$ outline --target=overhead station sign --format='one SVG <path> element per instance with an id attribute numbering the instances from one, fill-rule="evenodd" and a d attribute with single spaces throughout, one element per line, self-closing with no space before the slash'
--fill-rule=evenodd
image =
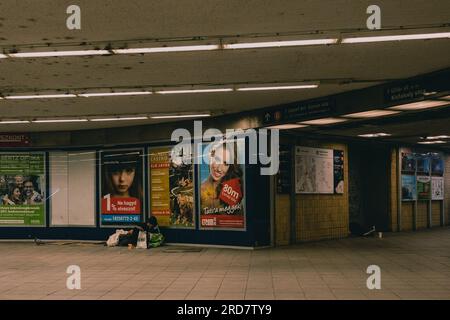
<path id="1" fill-rule="evenodd" d="M 28 134 L 20 133 L 0 133 L 0 147 L 5 147 L 3 148 L 12 147 L 27 147 L 31 145 L 30 137 Z"/>
<path id="2" fill-rule="evenodd" d="M 264 112 L 263 117 L 263 121 L 264 125 L 272 125 L 290 122 L 296 122 L 308 120 L 325 116 L 329 116 L 334 110 L 333 102 L 328 99 L 324 99 L 320 100 L 294 103 L 284 105 L 269 111 Z"/>

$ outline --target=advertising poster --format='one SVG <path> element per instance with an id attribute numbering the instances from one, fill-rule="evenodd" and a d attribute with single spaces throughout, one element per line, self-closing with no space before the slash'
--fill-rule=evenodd
<path id="1" fill-rule="evenodd" d="M 150 182 L 150 197 L 151 201 L 150 214 L 156 217 L 160 226 L 165 227 L 172 227 L 195 228 L 194 201 L 194 173 L 193 164 L 187 164 L 181 150 L 174 147 L 149 148 Z"/>
<path id="2" fill-rule="evenodd" d="M 343 194 L 344 192 L 344 151 L 340 150 L 335 150 L 333 151 L 334 167 L 334 192 L 337 194 Z"/>
<path id="3" fill-rule="evenodd" d="M 417 198 L 420 200 L 429 200 L 431 195 L 431 178 L 428 176 L 417 176 Z"/>
<path id="4" fill-rule="evenodd" d="M 430 157 L 427 155 L 421 155 L 417 157 L 417 173 L 419 173 L 425 175 L 429 175 L 430 171 Z"/>
<path id="5" fill-rule="evenodd" d="M 201 144 L 199 152 L 202 158 L 202 162 L 199 166 L 200 186 L 199 198 L 200 212 L 200 227 L 203 229 L 216 229 L 245 230 L 246 226 L 245 197 L 244 193 L 245 187 L 245 169 L 244 165 L 245 161 L 245 141 L 241 139 L 234 143 L 234 148 L 227 148 L 224 144 L 219 142 L 214 144 Z"/>
<path id="6" fill-rule="evenodd" d="M 415 154 L 402 152 L 401 155 L 401 170 L 402 172 L 413 173 L 416 171 L 416 159 L 414 155 Z"/>
<path id="7" fill-rule="evenodd" d="M 444 200 L 444 178 L 442 177 L 432 177 L 431 184 L 431 199 L 434 200 Z"/>
<path id="8" fill-rule="evenodd" d="M 416 200 L 417 193 L 416 186 L 416 177 L 413 175 L 402 175 L 402 200 L 405 201 L 411 201 Z"/>
<path id="9" fill-rule="evenodd" d="M 0 206 L 0 226 L 10 225 L 11 226 L 45 226 L 45 153 L 0 153 L 0 195 L 1 199 Z"/>
<path id="10" fill-rule="evenodd" d="M 442 158 L 438 155 L 436 155 L 431 158 L 431 171 L 432 175 L 442 176 L 444 172 L 444 162 Z"/>
<path id="11" fill-rule="evenodd" d="M 296 193 L 315 194 L 334 194 L 334 167 L 333 150 L 327 149 L 322 149 L 303 147 L 296 147 L 295 164 Z"/>
<path id="12" fill-rule="evenodd" d="M 144 209 L 143 196 L 143 149 L 128 149 L 124 150 L 101 151 L 100 156 L 101 165 L 100 167 L 101 183 L 100 198 L 101 208 L 101 221 L 103 225 L 109 225 L 132 224 L 142 222 Z"/>

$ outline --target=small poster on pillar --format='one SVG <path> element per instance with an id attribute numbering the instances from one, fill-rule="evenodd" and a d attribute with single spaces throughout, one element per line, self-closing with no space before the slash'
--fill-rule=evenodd
<path id="1" fill-rule="evenodd" d="M 160 227 L 181 228 L 195 228 L 194 201 L 194 172 L 193 163 L 191 157 L 191 152 L 177 146 L 171 147 L 163 147 L 149 148 L 150 182 L 150 214 L 158 219 L 158 223 Z"/>
<path id="2" fill-rule="evenodd" d="M 143 191 L 144 187 L 143 182 L 143 161 L 144 153 L 143 149 L 122 149 L 124 150 L 100 151 L 101 200 L 101 221 L 102 225 L 118 225 L 139 223 L 143 221 L 142 217 L 144 212 Z"/>
<path id="3" fill-rule="evenodd" d="M 200 183 L 199 201 L 200 205 L 200 229 L 207 229 L 238 230 L 245 230 L 246 226 L 245 203 L 245 180 L 245 144 L 244 140 L 240 139 L 227 145 L 220 142 L 199 145 L 199 153 L 201 160 L 199 167 Z"/>

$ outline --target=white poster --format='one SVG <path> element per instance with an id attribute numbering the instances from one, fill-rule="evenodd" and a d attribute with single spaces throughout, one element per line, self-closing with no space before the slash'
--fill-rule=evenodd
<path id="1" fill-rule="evenodd" d="M 296 193 L 321 194 L 332 194 L 334 190 L 333 159 L 333 150 L 329 149 L 323 149 L 303 147 L 296 147 L 295 161 Z"/>
<path id="2" fill-rule="evenodd" d="M 444 178 L 442 177 L 432 177 L 431 186 L 431 194 L 432 192 L 431 199 L 434 200 L 443 200 L 444 198 Z"/>

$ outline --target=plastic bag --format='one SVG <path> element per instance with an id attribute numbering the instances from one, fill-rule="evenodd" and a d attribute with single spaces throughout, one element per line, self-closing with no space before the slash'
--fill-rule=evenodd
<path id="1" fill-rule="evenodd" d="M 141 249 L 147 249 L 147 233 L 144 231 L 139 231 L 138 239 L 137 243 L 136 248 Z"/>
<path id="2" fill-rule="evenodd" d="M 150 237 L 148 245 L 149 248 L 152 247 L 154 248 L 160 246 L 164 241 L 164 236 L 160 233 L 150 233 Z"/>

